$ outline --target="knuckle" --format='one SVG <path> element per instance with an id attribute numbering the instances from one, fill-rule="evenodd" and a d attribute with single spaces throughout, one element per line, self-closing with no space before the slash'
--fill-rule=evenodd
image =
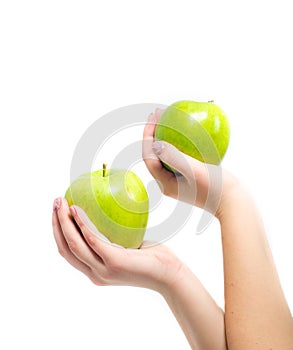
<path id="1" fill-rule="evenodd" d="M 109 260 L 107 265 L 108 275 L 109 277 L 113 277 L 118 274 L 123 270 L 123 264 L 120 260 L 116 259 L 112 259 L 110 260 Z"/>
<path id="2" fill-rule="evenodd" d="M 95 285 L 98 286 L 102 286 L 104 285 L 100 279 L 96 277 L 90 277 L 91 282 Z"/>
<path id="3" fill-rule="evenodd" d="M 176 156 L 176 152 L 172 151 L 171 146 L 169 145 L 167 146 L 165 146 L 165 148 L 162 153 L 163 155 L 164 153 L 164 156 L 167 162 L 168 159 L 168 161 L 173 163 L 176 159 L 177 158 Z"/>
<path id="4" fill-rule="evenodd" d="M 171 193 L 172 194 L 169 190 L 164 190 L 163 194 L 167 197 L 171 197 Z"/>
<path id="5" fill-rule="evenodd" d="M 118 271 L 119 271 L 116 267 L 112 268 L 114 267 L 107 265 L 103 269 L 97 268 L 99 269 L 93 269 L 91 274 L 91 278 L 95 284 L 100 285 L 110 285 L 116 280 L 118 275 L 119 275 Z M 121 275 L 121 270 L 120 273 Z"/>
<path id="6" fill-rule="evenodd" d="M 103 286 L 107 285 L 106 281 L 101 277 L 102 276 L 93 271 L 90 275 L 89 277 L 93 284 L 97 285 L 98 286 Z"/>
<path id="7" fill-rule="evenodd" d="M 58 214 L 58 218 L 61 226 L 62 226 L 66 225 L 68 218 L 68 217 L 61 208 L 60 210 L 59 208 Z"/>
<path id="8" fill-rule="evenodd" d="M 172 184 L 168 184 L 168 183 L 160 189 L 162 190 L 162 191 L 165 196 L 170 197 L 174 197 L 174 196 L 176 197 L 178 193 L 178 183 Z"/>
<path id="9" fill-rule="evenodd" d="M 83 231 L 86 227 L 85 223 L 77 216 L 76 219 L 76 223 L 77 221 L 78 227 L 81 228 L 79 229 Z"/>
<path id="10" fill-rule="evenodd" d="M 76 241 L 72 239 L 70 239 L 69 241 L 68 239 L 68 243 L 67 241 L 69 249 L 74 253 L 78 253 L 79 251 L 79 247 Z"/>
<path id="11" fill-rule="evenodd" d="M 88 235 L 86 239 L 87 239 L 88 242 L 93 248 L 96 244 L 96 238 L 91 235 Z"/>

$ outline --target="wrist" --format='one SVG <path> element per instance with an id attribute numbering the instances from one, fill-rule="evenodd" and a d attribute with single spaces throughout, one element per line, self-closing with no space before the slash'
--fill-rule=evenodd
<path id="1" fill-rule="evenodd" d="M 163 295 L 166 293 L 181 275 L 184 264 L 182 262 L 167 246 L 159 244 L 159 245 L 148 249 L 152 250 L 152 262 L 150 266 L 144 274 L 143 279 L 146 283 L 145 282 L 143 286 L 158 292 Z"/>
<path id="2" fill-rule="evenodd" d="M 242 203 L 242 206 L 246 201 L 247 203 L 252 200 L 248 191 L 245 187 L 238 179 L 233 176 L 229 181 L 224 181 L 223 185 L 223 189 L 219 205 L 215 214 L 216 218 L 221 222 L 237 205 L 238 203 Z"/>
<path id="3" fill-rule="evenodd" d="M 189 269 L 184 263 L 180 261 L 180 266 L 176 270 L 171 277 L 165 279 L 164 283 L 162 283 L 160 291 L 159 291 L 162 296 L 167 300 L 174 297 L 176 295 L 180 292 L 186 283 L 190 278 L 192 273 Z"/>

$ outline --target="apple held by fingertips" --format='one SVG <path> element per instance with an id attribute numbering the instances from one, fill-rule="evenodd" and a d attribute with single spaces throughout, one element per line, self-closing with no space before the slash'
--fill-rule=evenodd
<path id="1" fill-rule="evenodd" d="M 164 111 L 155 129 L 155 141 L 165 141 L 173 145 L 182 152 L 190 156 L 203 162 L 216 165 L 220 164 L 227 150 L 229 144 L 230 134 L 229 122 L 223 110 L 212 101 L 206 102 L 197 102 L 188 100 L 184 100 L 172 104 Z M 165 164 L 164 164 L 170 170 L 177 172 Z"/>
<path id="2" fill-rule="evenodd" d="M 99 231 L 113 243 L 120 245 L 127 248 L 139 248 L 142 244 L 147 225 L 149 204 L 148 195 L 144 185 L 138 176 L 131 171 L 120 169 L 107 169 L 104 163 L 103 169 L 82 175 L 72 182 L 66 192 L 65 197 L 68 202 L 69 206 L 76 205 L 82 208 Z"/>

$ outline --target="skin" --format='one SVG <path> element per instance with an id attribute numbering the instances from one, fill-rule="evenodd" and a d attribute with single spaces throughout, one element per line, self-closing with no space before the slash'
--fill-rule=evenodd
<path id="1" fill-rule="evenodd" d="M 95 228 L 81 209 L 75 206 L 69 208 L 65 199 L 59 198 L 54 202 L 53 219 L 53 232 L 60 254 L 73 266 L 85 274 L 95 285 L 122 285 L 139 286 L 157 291 L 165 298 L 186 336 L 192 349 L 216 350 L 221 349 L 276 349 L 289 350 L 293 348 L 293 325 L 291 315 L 281 287 L 260 216 L 250 195 L 241 183 L 229 172 L 223 171 L 221 188 L 209 183 L 209 166 L 179 152 L 173 145 L 162 142 L 154 142 L 153 137 L 156 123 L 163 111 L 158 110 L 150 115 L 144 130 L 143 155 L 145 163 L 149 171 L 158 182 L 164 194 L 209 210 L 217 217 L 221 225 L 224 265 L 225 289 L 225 313 L 219 308 L 194 274 L 165 246 L 159 245 L 146 249 L 147 242 L 139 249 L 127 249 L 110 244 Z M 180 172 L 183 176 L 177 177 L 162 166 L 161 161 Z M 210 198 L 207 204 L 207 194 Z"/>
<path id="2" fill-rule="evenodd" d="M 227 196 L 218 214 L 221 226 L 224 263 L 225 287 L 225 315 L 226 331 L 229 349 L 235 349 L 239 350 L 246 349 L 293 349 L 293 326 L 292 317 L 284 295 L 266 236 L 263 224 L 257 209 L 249 193 L 239 184 Z"/>
<path id="3" fill-rule="evenodd" d="M 148 142 L 144 148 L 146 163 L 151 173 L 163 186 L 164 193 L 174 198 L 178 196 L 177 188 L 174 183 L 175 179 L 172 173 L 167 174 L 165 169 L 161 167 L 159 160 L 178 170 L 184 177 L 180 180 L 184 187 L 196 183 L 197 193 L 193 203 L 200 207 L 206 207 L 220 220 L 224 263 L 225 293 L 225 320 L 227 343 L 229 349 L 241 350 L 268 349 L 293 349 L 293 324 L 291 314 L 284 296 L 266 236 L 263 224 L 258 211 L 251 196 L 242 184 L 231 174 L 224 169 L 222 176 L 223 180 L 221 192 L 210 183 L 207 176 L 209 167 L 190 157 L 183 155 L 171 145 L 162 142 L 153 144 L 152 148 L 155 152 L 157 159 L 152 154 Z M 151 140 L 153 127 L 149 124 L 145 129 L 145 139 Z M 212 195 L 213 201 L 208 207 L 206 204 L 208 190 Z M 152 124 L 156 123 L 161 113 L 151 115 Z M 180 199 L 191 202 L 193 198 L 187 196 Z M 212 203 L 218 203 L 216 210 Z"/>
<path id="4" fill-rule="evenodd" d="M 89 220 L 83 210 L 75 206 L 68 207 L 67 201 L 63 198 L 58 198 L 54 203 L 54 209 L 52 218 L 54 235 L 60 254 L 74 267 L 81 271 L 95 284 L 99 286 L 116 285 L 124 285 L 148 288 L 159 292 L 166 300 L 184 331 L 193 349 L 226 349 L 223 311 L 219 308 L 194 274 L 164 245 L 159 245 L 146 248 L 147 242 L 139 249 L 124 248 L 110 243 L 107 239 L 98 232 Z"/>

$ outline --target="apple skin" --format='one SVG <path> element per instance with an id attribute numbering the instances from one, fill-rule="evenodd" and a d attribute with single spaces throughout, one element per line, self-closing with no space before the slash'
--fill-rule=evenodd
<path id="1" fill-rule="evenodd" d="M 109 170 L 100 170 L 79 176 L 70 186 L 67 190 L 65 196 L 68 202 L 69 206 L 76 205 L 82 208 L 99 231 L 113 243 L 120 245 L 127 248 L 139 248 L 143 240 L 148 220 L 148 214 L 149 204 L 148 195 L 143 183 L 136 174 L 127 170 L 111 169 Z"/>
<path id="2" fill-rule="evenodd" d="M 230 131 L 228 119 L 222 109 L 212 102 L 198 102 L 187 100 L 183 100 L 172 104 L 164 111 L 155 129 L 155 140 L 162 140 L 172 144 L 182 152 L 203 162 L 217 165 L 221 162 L 228 148 L 230 136 Z M 169 170 L 175 171 L 166 165 Z"/>

